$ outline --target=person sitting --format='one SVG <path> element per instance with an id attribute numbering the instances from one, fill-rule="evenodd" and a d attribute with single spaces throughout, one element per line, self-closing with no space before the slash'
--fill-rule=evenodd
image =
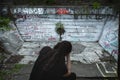
<path id="1" fill-rule="evenodd" d="M 48 51 L 44 56 L 45 57 L 41 57 L 38 61 L 38 63 L 36 62 L 34 66 L 36 65 L 36 67 L 33 67 L 29 80 L 76 80 L 76 75 L 75 73 L 71 73 L 71 68 L 70 55 L 69 55 L 72 49 L 72 46 L 70 42 L 68 41 L 64 41 L 60 42 L 57 44 L 55 46 L 52 50 Z M 67 64 L 65 61 L 65 56 L 67 60 Z"/>
<path id="2" fill-rule="evenodd" d="M 76 80 L 76 74 L 72 72 L 71 71 L 71 64 L 70 57 L 70 53 L 72 49 L 72 46 L 70 42 L 66 41 L 64 41 L 57 43 L 54 47 L 54 49 L 58 49 L 59 52 L 64 54 L 64 56 L 65 56 L 63 60 L 63 64 L 66 64 L 65 67 L 67 69 L 65 74 L 62 76 L 62 80 Z M 65 61 L 66 58 L 66 63 L 64 63 Z"/>

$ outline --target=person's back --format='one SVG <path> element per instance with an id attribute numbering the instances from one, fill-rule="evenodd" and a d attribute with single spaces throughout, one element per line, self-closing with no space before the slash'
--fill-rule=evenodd
<path id="1" fill-rule="evenodd" d="M 56 45 L 55 45 L 54 49 L 49 51 L 47 54 L 48 55 L 46 55 L 39 60 L 39 63 L 36 63 L 40 65 L 37 66 L 36 72 L 38 73 L 33 72 L 35 73 L 33 74 L 38 76 L 35 78 L 39 78 L 37 79 L 28 79 L 31 80 L 74 80 L 76 79 L 76 75 L 72 73 L 71 75 L 70 69 L 67 69 L 71 66 L 65 64 L 65 56 L 69 55 L 70 51 L 71 53 L 72 47 L 72 46 L 70 42 L 66 41 L 63 41 L 61 42 Z M 70 61 L 71 60 L 67 61 L 70 62 Z"/>
<path id="2" fill-rule="evenodd" d="M 39 53 L 39 55 L 35 62 L 30 75 L 29 80 L 39 80 L 39 79 L 41 76 L 39 74 L 41 68 L 42 70 L 40 60 L 46 55 L 47 55 L 48 52 L 52 50 L 49 46 L 44 46 L 46 47 L 43 47 Z"/>
<path id="3" fill-rule="evenodd" d="M 59 42 L 56 46 L 55 44 L 54 49 L 55 52 L 52 57 L 54 57 L 50 59 L 51 61 L 51 63 L 47 65 L 49 66 L 53 66 L 50 70 L 49 68 L 47 75 L 48 79 L 46 80 L 51 80 L 49 79 L 56 80 L 75 80 L 76 78 L 76 74 L 71 72 L 71 66 L 70 59 L 70 55 L 69 55 L 72 49 L 72 46 L 70 42 L 66 41 L 61 41 L 63 42 Z M 65 57 L 67 57 L 67 65 L 65 62 Z"/>

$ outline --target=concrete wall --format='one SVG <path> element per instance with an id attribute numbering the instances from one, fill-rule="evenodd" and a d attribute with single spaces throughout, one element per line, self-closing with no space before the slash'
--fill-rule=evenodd
<path id="1" fill-rule="evenodd" d="M 102 21 L 90 20 L 83 20 L 77 19 L 79 20 L 69 19 L 50 19 L 40 18 L 30 17 L 30 16 L 25 20 L 21 20 L 19 19 L 17 23 L 17 26 L 20 32 L 20 33 L 25 41 L 57 41 L 59 40 L 59 36 L 56 34 L 55 29 L 55 24 L 60 21 L 63 23 L 65 28 L 66 32 L 63 36 L 62 34 L 63 40 L 76 41 L 98 41 L 103 28 L 103 23 Z M 55 17 L 54 15 L 53 17 Z M 68 17 L 70 17 L 69 15 Z"/>
<path id="2" fill-rule="evenodd" d="M 0 40 L 3 44 L 5 49 L 11 53 L 12 53 L 16 54 L 18 49 L 20 48 L 23 43 L 23 41 L 20 36 L 16 28 L 12 22 L 10 23 L 10 27 L 14 28 L 15 30 L 6 31 L 2 33 L 1 31 L 0 36 Z"/>
<path id="3" fill-rule="evenodd" d="M 117 19 L 117 21 L 115 20 L 116 21 L 111 21 L 107 22 L 105 26 L 104 25 L 104 30 L 101 37 L 99 41 L 100 45 L 107 51 L 114 56 L 117 61 L 118 57 L 118 31 L 119 23 Z"/>

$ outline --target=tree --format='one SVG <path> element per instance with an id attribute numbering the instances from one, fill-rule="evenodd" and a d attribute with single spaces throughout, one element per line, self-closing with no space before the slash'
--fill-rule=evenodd
<path id="1" fill-rule="evenodd" d="M 59 35 L 59 40 L 62 41 L 62 36 L 65 32 L 64 25 L 60 22 L 56 23 L 56 25 L 55 29 L 56 33 Z"/>

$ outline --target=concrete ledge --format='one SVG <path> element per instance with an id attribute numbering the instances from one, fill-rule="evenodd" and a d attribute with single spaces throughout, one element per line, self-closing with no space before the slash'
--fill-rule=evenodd
<path id="1" fill-rule="evenodd" d="M 78 62 L 74 63 L 72 63 L 72 71 L 76 73 L 77 77 L 103 77 L 99 70 L 98 69 L 96 65 L 96 63 L 89 64 L 85 64 Z"/>

